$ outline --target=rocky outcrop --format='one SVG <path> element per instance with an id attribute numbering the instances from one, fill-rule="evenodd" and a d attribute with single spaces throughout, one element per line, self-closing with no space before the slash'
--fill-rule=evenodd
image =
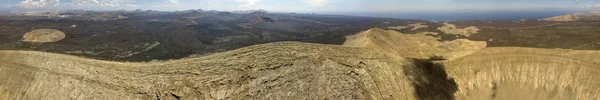
<path id="1" fill-rule="evenodd" d="M 47 42 L 56 42 L 61 40 L 65 38 L 65 33 L 64 33 L 61 31 L 54 29 L 38 29 L 27 33 L 23 36 L 23 40 L 21 41 L 28 42 L 42 42 L 40 43 Z"/>

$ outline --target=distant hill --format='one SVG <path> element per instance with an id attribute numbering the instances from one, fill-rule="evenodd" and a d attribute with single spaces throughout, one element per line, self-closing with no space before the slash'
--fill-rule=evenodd
<path id="1" fill-rule="evenodd" d="M 385 30 L 378 28 L 374 28 L 362 32 L 352 36 L 349 36 L 347 40 L 344 44 L 344 46 L 359 47 L 376 48 L 402 57 L 419 58 L 423 59 L 428 58 L 434 56 L 441 56 L 447 59 L 452 59 L 464 56 L 483 48 L 487 45 L 485 41 L 472 41 L 464 39 L 460 39 L 451 41 L 438 41 L 438 39 L 428 35 L 439 34 L 432 32 L 426 32 L 414 34 L 406 34 L 391 30 Z"/>
<path id="2" fill-rule="evenodd" d="M 0 16 L 0 22 L 7 22 L 0 25 L 1 28 L 6 30 L 0 30 L 0 50 L 32 50 L 68 54 L 88 57 L 97 59 L 123 61 L 144 61 L 178 59 L 187 57 L 191 55 L 205 55 L 232 50 L 252 45 L 272 42 L 287 41 L 296 41 L 329 44 L 341 44 L 345 41 L 345 37 L 373 27 L 386 27 L 405 24 L 411 22 L 426 22 L 418 20 L 408 20 L 385 18 L 379 18 L 348 16 L 337 16 L 313 14 L 293 14 L 269 13 L 259 10 L 246 13 L 235 13 L 219 11 L 213 11 L 193 10 L 173 12 L 151 11 L 140 10 L 130 11 L 123 10 L 117 11 L 97 11 L 73 10 L 49 15 L 45 12 L 33 13 L 26 13 L 22 15 Z M 56 29 L 65 33 L 66 37 L 61 41 L 48 44 L 24 43 L 20 41 L 25 33 L 41 28 Z M 389 24 L 383 24 L 383 22 L 394 22 Z"/>
<path id="3" fill-rule="evenodd" d="M 547 18 L 541 20 L 548 21 L 600 21 L 600 13 L 578 13 L 574 14 L 569 14 L 558 16 Z"/>

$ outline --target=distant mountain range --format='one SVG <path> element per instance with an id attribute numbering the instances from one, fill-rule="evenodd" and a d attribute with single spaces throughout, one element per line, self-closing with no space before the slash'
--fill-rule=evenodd
<path id="1" fill-rule="evenodd" d="M 413 12 L 409 11 L 387 12 L 330 12 L 330 14 L 351 15 L 359 16 L 380 17 L 392 18 L 409 19 L 431 20 L 442 21 L 470 20 L 509 20 L 532 19 L 539 19 L 554 16 L 568 14 L 572 13 L 587 12 L 591 12 L 587 10 L 576 10 L 554 9 L 549 10 L 464 10 L 466 11 L 459 10 L 437 11 L 425 11 Z"/>
<path id="2" fill-rule="evenodd" d="M 31 51 L 0 50 L 0 90 L 0 98 L 13 99 L 167 99 L 173 100 L 188 99 L 248 99 L 252 100 L 275 99 L 349 99 L 372 100 L 388 99 L 411 100 L 464 100 L 468 99 L 477 100 L 530 100 L 534 99 L 547 100 L 587 100 L 600 98 L 600 76 L 600 55 L 600 51 L 592 50 L 575 50 L 528 48 L 524 47 L 507 47 L 471 48 L 472 41 L 465 40 L 433 48 L 407 48 L 439 41 L 425 41 L 410 39 L 420 37 L 434 38 L 429 35 L 404 35 L 396 31 L 373 28 L 359 33 L 344 45 L 332 45 L 296 42 L 278 42 L 254 45 L 207 56 L 177 60 L 140 63 L 104 61 L 60 54 Z M 421 52 L 436 49 L 446 49 L 450 55 L 458 54 L 457 58 L 447 59 Z M 414 58 L 410 55 L 429 56 L 431 58 Z"/>

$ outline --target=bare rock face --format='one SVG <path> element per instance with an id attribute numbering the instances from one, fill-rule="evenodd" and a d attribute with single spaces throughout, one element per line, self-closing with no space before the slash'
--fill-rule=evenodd
<path id="1" fill-rule="evenodd" d="M 27 33 L 23 36 L 23 41 L 28 42 L 56 42 L 61 40 L 65 38 L 65 33 L 64 33 L 61 31 L 54 29 L 38 29 Z"/>

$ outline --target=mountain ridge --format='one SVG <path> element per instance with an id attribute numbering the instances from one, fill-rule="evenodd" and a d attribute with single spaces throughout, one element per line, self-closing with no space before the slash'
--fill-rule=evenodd
<path id="1" fill-rule="evenodd" d="M 394 98 L 415 99 L 406 80 L 402 71 L 403 66 L 389 66 L 393 65 L 403 65 L 410 66 L 407 60 L 395 58 L 390 58 L 384 54 L 371 52 L 367 49 L 294 42 L 278 42 L 247 47 L 223 53 L 211 55 L 204 57 L 155 63 L 131 63 L 103 61 L 64 55 L 29 51 L 0 51 L 0 70 L 3 74 L 0 78 L 5 80 L 0 83 L 0 97 L 11 99 L 112 99 L 120 98 L 125 99 L 199 99 L 203 98 L 222 99 L 271 99 L 295 98 L 300 99 L 321 98 L 389 99 Z M 319 93 L 315 91 L 322 91 L 325 93 Z"/>

